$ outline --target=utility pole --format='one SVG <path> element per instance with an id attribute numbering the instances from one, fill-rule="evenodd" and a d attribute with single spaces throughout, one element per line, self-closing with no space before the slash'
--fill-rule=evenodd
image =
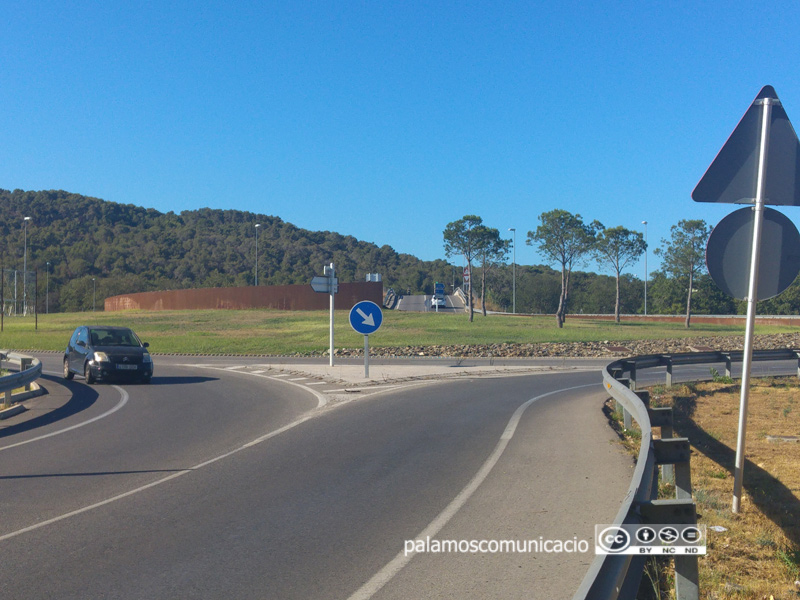
<path id="1" fill-rule="evenodd" d="M 645 261 L 644 265 L 645 269 L 644 294 L 644 315 L 647 316 L 647 290 L 648 278 L 647 255 L 647 226 L 648 222 L 646 220 L 641 222 L 644 226 L 645 230 L 644 240 L 645 238 Z"/>
<path id="2" fill-rule="evenodd" d="M 512 270 L 512 277 L 513 299 L 513 304 L 512 313 L 516 315 L 516 260 L 515 256 L 516 252 L 516 228 L 510 228 L 507 230 L 513 232 L 513 247 Z"/>

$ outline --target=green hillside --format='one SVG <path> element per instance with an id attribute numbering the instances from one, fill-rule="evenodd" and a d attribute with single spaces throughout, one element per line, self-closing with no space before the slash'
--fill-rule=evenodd
<path id="1" fill-rule="evenodd" d="M 106 296 L 153 290 L 250 285 L 254 283 L 255 241 L 254 224 L 259 222 L 259 285 L 307 284 L 328 262 L 335 262 L 341 281 L 362 281 L 368 272 L 381 272 L 387 286 L 414 291 L 432 290 L 434 281 L 452 279 L 452 267 L 442 260 L 426 262 L 407 254 L 399 254 L 387 245 L 381 247 L 332 232 L 314 232 L 298 228 L 276 217 L 233 210 L 199 209 L 178 214 L 111 202 L 61 191 L 0 191 L 0 245 L 5 269 L 23 270 L 24 241 L 23 218 L 30 217 L 27 239 L 29 272 L 39 270 L 39 294 L 45 294 L 46 262 L 50 262 L 49 285 L 50 311 L 77 311 L 91 309 L 95 284 L 98 307 Z M 7 277 L 6 286 L 14 285 Z"/>

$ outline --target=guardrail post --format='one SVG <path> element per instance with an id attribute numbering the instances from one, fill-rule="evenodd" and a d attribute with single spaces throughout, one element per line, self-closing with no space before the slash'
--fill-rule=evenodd
<path id="1" fill-rule="evenodd" d="M 673 370 L 673 366 L 671 357 L 665 355 L 666 365 L 666 387 L 672 387 Z"/>
<path id="2" fill-rule="evenodd" d="M 657 464 L 662 465 L 662 478 L 666 480 L 666 474 L 663 470 L 667 466 L 673 466 L 674 472 L 670 474 L 674 478 L 677 499 L 692 499 L 691 484 L 690 457 L 691 452 L 688 438 L 672 438 L 668 439 L 653 440 L 655 455 Z"/>
<path id="3" fill-rule="evenodd" d="M 4 408 L 2 409 L 10 408 L 11 404 L 12 391 L 11 390 L 7 390 L 4 394 L 4 398 L 2 407 Z"/>
<path id="4" fill-rule="evenodd" d="M 628 387 L 633 391 L 637 390 L 636 389 L 636 361 L 624 361 L 625 368 L 629 374 L 629 383 Z"/>
<path id="5" fill-rule="evenodd" d="M 632 418 L 630 412 L 622 406 L 615 400 L 616 406 L 618 410 L 622 407 L 623 415 L 623 424 L 625 429 L 627 430 L 632 428 Z M 622 384 L 629 388 L 631 384 L 631 380 L 627 378 L 621 378 L 617 380 Z"/>
<path id="6" fill-rule="evenodd" d="M 797 375 L 799 379 L 800 377 L 800 352 L 796 351 L 795 354 L 795 355 L 797 358 Z"/>
<path id="7" fill-rule="evenodd" d="M 33 359 L 29 357 L 21 357 L 20 360 L 20 372 L 24 371 L 31 367 Z M 25 391 L 30 391 L 31 387 L 30 382 L 24 386 Z"/>
<path id="8" fill-rule="evenodd" d="M 657 500 L 639 505 L 640 514 L 647 523 L 654 524 L 682 524 L 695 525 L 697 521 L 695 503 L 689 499 L 679 500 Z M 697 556 L 687 555 L 675 556 L 675 588 L 677 600 L 699 600 L 699 569 Z"/>
<path id="9" fill-rule="evenodd" d="M 724 354 L 725 360 L 725 376 L 732 379 L 732 358 L 730 353 Z M 799 374 L 800 372 L 800 360 L 798 364 Z"/>
<path id="10" fill-rule="evenodd" d="M 660 427 L 661 440 L 672 439 L 674 434 L 673 429 L 673 409 L 670 407 L 661 407 L 659 408 L 649 408 L 648 411 L 652 427 Z M 663 464 L 661 467 L 661 476 L 663 481 L 671 484 L 675 484 L 675 467 L 671 464 Z"/>

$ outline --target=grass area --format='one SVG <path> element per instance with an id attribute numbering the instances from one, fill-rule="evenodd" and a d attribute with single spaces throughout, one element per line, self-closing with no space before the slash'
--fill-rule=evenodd
<path id="1" fill-rule="evenodd" d="M 329 312 L 323 311 L 228 310 L 206 310 L 202 311 L 140 311 L 81 313 L 39 314 L 37 331 L 32 317 L 4 318 L 4 330 L 0 335 L 0 347 L 21 350 L 62 350 L 75 327 L 82 324 L 108 324 L 129 326 L 158 353 L 286 354 L 322 352 L 328 348 Z M 558 329 L 552 317 L 476 316 L 472 324 L 464 314 L 413 313 L 385 310 L 382 328 L 370 337 L 370 347 L 392 347 L 470 344 L 611 341 L 676 338 L 694 336 L 743 335 L 741 325 L 694 325 L 688 332 L 680 323 L 614 323 L 610 321 L 568 319 L 564 329 Z M 336 348 L 363 348 L 363 337 L 353 331 L 349 324 L 347 311 L 337 311 L 335 317 Z M 759 326 L 756 333 L 763 334 L 795 331 L 792 327 Z"/>
<path id="2" fill-rule="evenodd" d="M 659 385 L 651 390 L 653 406 L 673 406 L 675 414 L 675 436 L 688 437 L 693 449 L 691 461 L 693 495 L 697 505 L 699 521 L 709 527 L 708 554 L 700 559 L 700 580 L 701 598 L 720 600 L 800 599 L 800 511 L 800 443 L 769 441 L 768 436 L 800 436 L 800 383 L 794 378 L 757 379 L 753 381 L 749 400 L 744 489 L 740 514 L 731 513 L 735 452 L 738 428 L 740 382 L 726 382 L 719 379 L 715 382 L 681 385 L 665 388 Z M 667 496 L 674 497 L 674 491 L 662 485 Z"/>

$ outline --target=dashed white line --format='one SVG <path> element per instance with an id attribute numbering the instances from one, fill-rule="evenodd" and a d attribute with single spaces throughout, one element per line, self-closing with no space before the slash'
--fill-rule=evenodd
<path id="1" fill-rule="evenodd" d="M 307 386 L 296 382 L 297 380 L 292 380 L 278 379 L 282 377 L 289 377 L 289 374 L 268 375 L 262 374 L 256 374 L 251 371 L 246 371 L 232 370 L 229 368 L 225 368 L 206 364 L 202 365 L 183 364 L 179 366 L 194 368 L 203 368 L 213 370 L 224 370 L 233 373 L 280 381 L 286 384 L 296 386 L 306 390 L 317 398 L 318 402 L 317 409 L 324 407 L 327 403 L 327 398 L 319 392 Z M 298 379 L 303 380 L 308 379 L 304 377 Z"/>
<path id="2" fill-rule="evenodd" d="M 306 415 L 280 428 L 258 438 L 233 450 L 198 464 L 190 468 L 177 472 L 158 480 L 99 502 L 84 507 L 1 536 L 0 542 L 17 536 L 93 510 L 157 486 L 217 462 L 267 440 L 295 427 L 310 419 L 314 415 Z"/>

